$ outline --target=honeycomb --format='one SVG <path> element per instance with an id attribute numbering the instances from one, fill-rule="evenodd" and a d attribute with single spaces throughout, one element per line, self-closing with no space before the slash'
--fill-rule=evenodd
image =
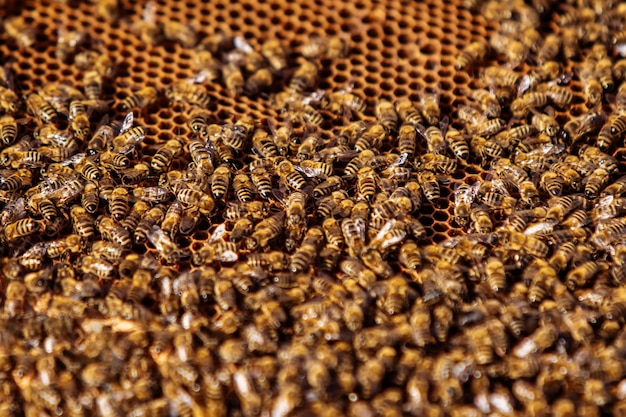
<path id="1" fill-rule="evenodd" d="M 4 70 L 0 79 L 0 184 L 1 288 L 0 405 L 3 415 L 199 416 L 304 415 L 623 415 L 626 296 L 624 289 L 625 186 L 622 139 L 626 126 L 625 5 L 610 2 L 490 1 L 241 1 L 67 1 L 1 1 L 0 55 Z M 403 98 L 416 105 L 415 119 L 393 120 Z M 258 87 L 246 83 L 263 70 L 270 75 Z M 357 127 L 353 138 L 341 136 L 348 127 Z M 431 120 L 430 98 L 440 115 Z M 86 116 L 90 133 L 79 133 Z M 323 189 L 335 177 L 330 197 Z M 94 141 L 104 131 L 104 144 Z"/>

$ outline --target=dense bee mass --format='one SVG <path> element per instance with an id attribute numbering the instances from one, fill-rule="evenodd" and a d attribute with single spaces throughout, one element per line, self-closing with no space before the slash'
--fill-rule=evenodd
<path id="1" fill-rule="evenodd" d="M 489 0 L 352 2 L 198 2 L 105 0 L 0 2 L 0 385 L 1 416 L 336 416 L 623 415 L 626 409 L 626 177 L 624 170 L 626 119 L 626 6 L 612 1 Z"/>

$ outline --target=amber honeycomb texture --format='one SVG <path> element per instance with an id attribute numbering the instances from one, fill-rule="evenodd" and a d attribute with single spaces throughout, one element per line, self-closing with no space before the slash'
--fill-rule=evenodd
<path id="1" fill-rule="evenodd" d="M 0 416 L 403 416 L 622 416 L 626 411 L 626 314 L 624 133 L 626 129 L 626 6 L 610 1 L 353 1 L 27 1 L 0 0 L 0 257 Z M 392 106 L 408 99 L 416 110 L 415 118 L 398 117 Z M 257 89 L 242 85 L 263 72 L 271 78 Z M 262 57 L 268 42 L 277 42 L 278 52 Z M 438 115 L 431 121 L 427 98 L 433 98 Z M 238 184 L 257 177 L 266 180 L 246 188 Z M 80 135 L 79 120 L 88 120 L 88 133 Z M 332 195 L 319 191 L 335 180 Z M 360 125 L 352 139 L 341 133 Z M 211 56 L 211 63 L 200 67 L 198 58 Z M 141 103 L 147 87 L 156 95 Z M 171 94 L 182 86 L 195 92 Z M 102 143 L 93 139 L 108 128 Z M 284 64 L 272 59 L 283 52 Z M 91 52 L 93 62 L 80 63 Z"/>

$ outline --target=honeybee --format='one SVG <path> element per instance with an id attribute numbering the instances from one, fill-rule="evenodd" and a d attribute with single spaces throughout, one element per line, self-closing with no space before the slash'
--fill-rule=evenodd
<path id="1" fill-rule="evenodd" d="M 12 318 L 22 315 L 24 310 L 24 306 L 27 289 L 23 282 L 13 280 L 9 282 L 6 290 L 6 298 L 4 308 L 5 313 Z"/>
<path id="2" fill-rule="evenodd" d="M 230 169 L 227 165 L 223 164 L 218 166 L 213 173 L 211 184 L 211 191 L 213 195 L 216 199 L 222 199 L 227 194 L 230 183 L 230 177 L 231 173 Z"/>
<path id="3" fill-rule="evenodd" d="M 427 93 L 422 96 L 421 101 L 421 110 L 423 117 L 427 124 L 432 125 L 430 126 L 439 124 L 441 112 L 439 107 L 440 99 L 438 94 L 431 93 Z"/>
<path id="4" fill-rule="evenodd" d="M 475 41 L 465 46 L 456 60 L 455 67 L 458 70 L 462 70 L 472 66 L 478 62 L 483 60 L 487 52 L 487 45 L 482 42 Z"/>
<path id="5" fill-rule="evenodd" d="M 167 89 L 165 93 L 166 98 L 173 102 L 178 102 L 185 103 L 206 109 L 211 101 L 210 97 L 203 86 L 195 84 L 191 84 L 185 80 L 174 84 Z"/>
<path id="6" fill-rule="evenodd" d="M 478 193 L 480 183 L 476 182 L 471 186 L 465 183 L 460 183 L 454 192 L 454 216 L 455 222 L 461 226 L 467 225 L 470 216 L 472 204 Z"/>
<path id="7" fill-rule="evenodd" d="M 285 181 L 288 186 L 296 190 L 302 190 L 306 185 L 306 181 L 302 175 L 296 170 L 291 162 L 285 159 L 277 164 L 276 168 L 276 174 L 280 176 L 283 181 Z"/>
<path id="8" fill-rule="evenodd" d="M 279 212 L 263 220 L 256 225 L 254 231 L 251 236 L 246 239 L 245 242 L 246 247 L 250 250 L 254 250 L 258 248 L 264 248 L 268 246 L 269 241 L 277 237 L 284 228 L 285 213 Z"/>
<path id="9" fill-rule="evenodd" d="M 440 195 L 440 190 L 439 183 L 435 174 L 430 171 L 418 171 L 417 178 L 425 196 L 428 201 L 433 204 L 437 205 Z"/>
<path id="10" fill-rule="evenodd" d="M 523 94 L 529 90 L 534 90 L 540 83 L 557 78 L 561 69 L 559 63 L 554 61 L 546 61 L 531 72 L 522 77 L 518 90 L 518 94 Z"/>
<path id="11" fill-rule="evenodd" d="M 549 97 L 547 93 L 543 92 L 527 92 L 522 96 L 518 98 L 513 101 L 510 107 L 514 117 L 521 118 L 526 117 L 531 108 L 543 107 L 547 105 Z"/>
<path id="12" fill-rule="evenodd" d="M 121 111 L 129 112 L 133 109 L 137 109 L 142 110 L 147 108 L 151 106 L 156 102 L 158 95 L 157 90 L 153 87 L 148 86 L 141 89 L 128 96 L 121 102 L 119 106 Z"/>
<path id="13" fill-rule="evenodd" d="M 244 174 L 238 174 L 234 177 L 232 185 L 235 195 L 239 201 L 243 203 L 247 202 L 252 201 L 255 190 L 254 186 L 248 175 Z"/>
<path id="14" fill-rule="evenodd" d="M 87 182 L 84 187 L 83 192 L 81 198 L 81 204 L 84 209 L 89 213 L 94 213 L 97 209 L 99 205 L 99 200 L 98 189 L 96 184 L 92 182 Z"/>
<path id="15" fill-rule="evenodd" d="M 173 41 L 180 43 L 183 47 L 188 48 L 194 47 L 197 42 L 197 38 L 196 33 L 192 26 L 187 24 L 172 20 L 167 19 L 163 25 L 163 33 L 164 37 L 168 40 Z"/>
<path id="16" fill-rule="evenodd" d="M 301 245 L 296 250 L 291 259 L 290 266 L 290 270 L 294 273 L 305 271 L 313 264 L 317 256 L 320 243 L 321 243 L 324 237 L 323 231 L 318 227 L 310 227 L 307 231 Z"/>
<path id="17" fill-rule="evenodd" d="M 445 155 L 430 153 L 426 153 L 422 155 L 417 163 L 417 167 L 435 172 L 439 172 L 445 174 L 451 174 L 455 171 L 457 167 L 457 163 L 456 159 L 449 158 Z"/>
<path id="18" fill-rule="evenodd" d="M 94 223 L 94 219 L 90 215 L 83 207 L 79 206 L 73 206 L 70 211 L 70 215 L 72 222 L 73 230 L 82 240 L 85 244 L 90 241 L 93 237 L 95 232 Z"/>
<path id="19" fill-rule="evenodd" d="M 340 90 L 323 96 L 321 100 L 321 107 L 335 114 L 340 114 L 350 112 L 364 113 L 366 106 L 365 101 L 359 96 L 346 90 Z"/>
<path id="20" fill-rule="evenodd" d="M 110 151 L 106 151 L 99 154 L 99 163 L 104 167 L 109 169 L 118 170 L 129 168 L 131 163 L 129 158 L 124 155 L 120 153 Z"/>
<path id="21" fill-rule="evenodd" d="M 245 86 L 245 82 L 243 74 L 238 66 L 233 64 L 229 64 L 222 67 L 222 75 L 223 81 L 226 87 L 232 96 L 236 97 L 241 95 L 244 91 Z"/>
<path id="22" fill-rule="evenodd" d="M 505 127 L 503 119 L 492 119 L 485 122 L 468 127 L 468 132 L 476 137 L 487 137 L 492 136 L 500 132 Z"/>
<path id="23" fill-rule="evenodd" d="M 301 46 L 301 52 L 304 57 L 311 59 L 315 59 L 325 57 L 332 59 L 343 58 L 346 54 L 349 46 L 347 40 L 342 37 L 336 36 L 329 37 L 311 36 L 308 41 Z"/>
<path id="24" fill-rule="evenodd" d="M 36 233 L 43 231 L 44 223 L 41 221 L 30 218 L 24 218 L 16 221 L 12 223 L 7 224 L 4 229 L 4 236 L 6 240 L 11 242 L 16 240 L 30 235 Z"/>
<path id="25" fill-rule="evenodd" d="M 317 185 L 313 190 L 313 196 L 317 199 L 327 196 L 336 191 L 341 187 L 342 183 L 341 178 L 337 176 L 329 176 L 326 180 Z"/>
<path id="26" fill-rule="evenodd" d="M 375 109 L 375 113 L 378 120 L 380 124 L 382 124 L 388 134 L 390 134 L 396 131 L 398 120 L 398 116 L 392 103 L 386 100 L 379 100 L 376 104 Z"/>
<path id="27" fill-rule="evenodd" d="M 70 126 L 72 130 L 80 140 L 85 140 L 89 137 L 91 133 L 90 128 L 90 124 L 86 109 L 83 104 L 79 101 L 71 101 L 69 108 L 69 114 L 68 119 L 70 122 Z"/>
<path id="28" fill-rule="evenodd" d="M 518 83 L 520 79 L 518 74 L 514 71 L 508 68 L 493 66 L 488 66 L 483 72 L 482 77 L 486 84 L 490 86 L 505 87 L 513 89 Z"/>
<path id="29" fill-rule="evenodd" d="M 470 214 L 470 218 L 473 222 L 472 227 L 474 229 L 479 233 L 483 234 L 490 233 L 493 229 L 493 223 L 490 216 L 489 212 L 486 206 L 482 205 L 478 206 L 471 210 Z"/>
<path id="30" fill-rule="evenodd" d="M 123 247 L 130 247 L 131 241 L 129 231 L 119 225 L 110 217 L 103 216 L 97 219 L 96 224 L 97 229 L 105 240 L 115 243 Z"/>
<path id="31" fill-rule="evenodd" d="M 57 32 L 57 44 L 55 52 L 57 59 L 66 62 L 74 55 L 78 47 L 87 40 L 84 32 L 68 30 L 66 28 L 60 27 Z"/>
<path id="32" fill-rule="evenodd" d="M 474 90 L 469 90 L 468 96 L 479 104 L 485 115 L 490 118 L 495 118 L 499 117 L 501 112 L 501 108 L 499 102 L 495 96 L 487 90 L 483 89 L 478 89 Z"/>
<path id="33" fill-rule="evenodd" d="M 311 160 L 315 152 L 319 139 L 317 135 L 312 134 L 303 139 L 301 143 L 298 147 L 296 158 L 301 163 L 307 160 Z"/>
<path id="34" fill-rule="evenodd" d="M 263 43 L 261 49 L 261 53 L 265 58 L 273 69 L 275 71 L 280 71 L 284 69 L 287 65 L 286 48 L 280 44 L 278 40 L 268 40 Z"/>
<path id="35" fill-rule="evenodd" d="M 5 191 L 16 191 L 20 189 L 31 185 L 32 181 L 32 172 L 27 169 L 20 169 L 5 178 L 2 178 L 2 182 L 0 184 L 0 190 Z"/>
<path id="36" fill-rule="evenodd" d="M 302 94 L 306 91 L 314 87 L 318 76 L 318 68 L 316 64 L 303 58 L 295 71 L 289 83 L 289 90 L 296 94 Z"/>
<path id="37" fill-rule="evenodd" d="M 154 245 L 162 258 L 169 264 L 173 264 L 178 262 L 181 256 L 181 250 L 176 243 L 174 243 L 171 239 L 158 225 L 154 224 L 151 229 L 147 230 L 146 236 L 150 242 Z"/>
<path id="38" fill-rule="evenodd" d="M 134 230 L 134 239 L 135 243 L 142 244 L 147 240 L 149 231 L 150 233 L 154 226 L 161 223 L 165 215 L 165 211 L 164 206 L 158 205 L 147 210 L 140 220 L 137 226 Z M 158 239 L 162 236 L 158 233 L 152 237 L 160 243 Z"/>
<path id="39" fill-rule="evenodd" d="M 168 140 L 163 146 L 159 148 L 152 158 L 150 165 L 154 172 L 158 173 L 162 172 L 170 166 L 173 161 L 182 151 L 183 145 L 180 139 L 176 139 Z"/>
<path id="40" fill-rule="evenodd" d="M 521 42 L 513 38 L 498 34 L 496 34 L 490 38 L 490 46 L 497 52 L 505 56 L 514 69 L 516 67 L 526 59 L 528 52 L 528 48 Z"/>
<path id="41" fill-rule="evenodd" d="M 594 198 L 598 197 L 600 193 L 609 181 L 610 177 L 610 172 L 603 168 L 597 168 L 589 175 L 582 180 L 584 187 L 584 193 L 587 198 Z"/>
<path id="42" fill-rule="evenodd" d="M 20 99 L 14 91 L 10 89 L 0 85 L 0 108 L 6 112 L 11 114 L 15 113 L 18 109 L 20 105 Z"/>
<path id="43" fill-rule="evenodd" d="M 371 149 L 376 149 L 380 147 L 384 140 L 387 135 L 386 131 L 383 125 L 376 123 L 368 128 L 356 141 L 354 148 L 357 152 L 362 152 Z"/>
<path id="44" fill-rule="evenodd" d="M 40 96 L 34 93 L 30 93 L 25 99 L 27 107 L 29 111 L 34 116 L 44 123 L 50 123 L 54 121 L 58 116 L 58 115 L 54 108 Z"/>
<path id="45" fill-rule="evenodd" d="M 257 94 L 262 91 L 266 90 L 272 86 L 274 80 L 273 75 L 270 69 L 266 68 L 260 68 L 250 76 L 246 79 L 244 87 L 244 92 L 249 95 L 253 96 Z"/>
<path id="46" fill-rule="evenodd" d="M 96 102 L 101 99 L 102 93 L 102 89 L 103 81 L 102 77 L 98 72 L 94 70 L 90 70 L 85 72 L 83 76 L 83 82 L 85 86 L 85 94 L 89 100 Z"/>
<path id="47" fill-rule="evenodd" d="M 537 56 L 537 60 L 540 65 L 544 65 L 547 61 L 552 61 L 558 56 L 561 45 L 561 38 L 554 34 L 548 34 L 545 38 L 543 44 L 538 51 Z"/>
<path id="48" fill-rule="evenodd" d="M 54 204 L 51 200 L 47 198 L 42 195 L 36 195 L 29 199 L 29 205 L 35 214 L 40 214 L 46 221 L 51 221 L 57 218 L 58 213 Z"/>
<path id="49" fill-rule="evenodd" d="M 24 17 L 20 16 L 13 16 L 15 17 L 8 18 L 4 20 L 4 30 L 7 35 L 15 40 L 20 47 L 21 48 L 29 48 L 35 43 L 36 37 L 35 29 L 32 25 L 25 21 Z"/>

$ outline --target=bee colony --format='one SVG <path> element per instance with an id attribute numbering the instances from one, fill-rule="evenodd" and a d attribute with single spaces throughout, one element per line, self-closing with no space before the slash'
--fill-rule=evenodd
<path id="1" fill-rule="evenodd" d="M 0 416 L 285 416 L 290 415 L 561 416 L 626 415 L 626 242 L 626 178 L 624 174 L 626 109 L 626 5 L 609 1 L 560 2 L 545 0 L 427 2 L 229 1 L 0 1 L 0 113 Z"/>

